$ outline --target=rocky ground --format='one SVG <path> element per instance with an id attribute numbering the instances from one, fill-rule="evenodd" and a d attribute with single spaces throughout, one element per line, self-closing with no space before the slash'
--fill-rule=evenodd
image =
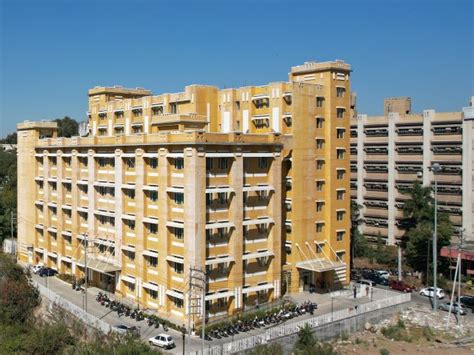
<path id="1" fill-rule="evenodd" d="M 343 337 L 334 343 L 334 349 L 341 354 L 380 354 L 384 355 L 393 354 L 410 354 L 414 353 L 425 354 L 443 354 L 456 352 L 456 355 L 474 354 L 474 316 L 463 316 L 458 324 L 452 315 L 450 325 L 446 331 L 447 312 L 433 312 L 429 307 L 421 306 L 419 307 L 412 307 L 376 325 L 366 323 L 364 331 L 355 333 L 348 337 Z"/>

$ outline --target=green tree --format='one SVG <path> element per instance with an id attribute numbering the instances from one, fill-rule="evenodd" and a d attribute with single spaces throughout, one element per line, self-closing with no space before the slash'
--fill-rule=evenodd
<path id="1" fill-rule="evenodd" d="M 0 151 L 0 242 L 6 237 L 10 236 L 11 230 L 11 219 L 12 213 L 16 216 L 17 204 L 17 170 L 16 151 Z M 15 229 L 12 233 L 16 234 Z"/>
<path id="2" fill-rule="evenodd" d="M 10 134 L 9 134 L 5 137 L 7 138 L 0 139 L 0 144 L 17 144 L 17 133 L 15 132 Z"/>
<path id="3" fill-rule="evenodd" d="M 360 232 L 358 228 L 362 221 L 360 217 L 360 206 L 355 201 L 351 200 L 351 229 L 350 233 L 351 247 L 351 270 L 353 267 L 353 259 L 357 257 L 365 256 L 366 251 L 368 246 L 365 238 Z"/>
<path id="4" fill-rule="evenodd" d="M 56 119 L 52 121 L 57 122 L 58 126 L 58 136 L 61 137 L 68 137 L 77 136 L 78 134 L 79 125 L 78 122 L 71 118 L 67 116 L 65 116 L 65 117 L 61 119 Z"/>
<path id="5" fill-rule="evenodd" d="M 426 271 L 426 267 L 428 260 L 428 246 L 432 243 L 434 220 L 434 201 L 432 195 L 432 189 L 429 187 L 423 187 L 419 182 L 415 182 L 412 189 L 407 192 L 411 198 L 405 202 L 403 211 L 404 219 L 404 225 L 406 229 L 404 238 L 405 256 L 408 264 L 418 271 Z M 453 231 L 453 227 L 447 214 L 438 212 L 437 235 L 438 244 L 437 242 L 438 254 L 442 247 L 449 245 Z M 444 265 L 447 261 L 438 258 L 439 270 L 442 270 Z"/>
<path id="6" fill-rule="evenodd" d="M 270 343 L 272 344 L 259 345 L 254 349 L 250 352 L 250 355 L 283 355 L 283 351 L 282 346 L 278 343 Z"/>

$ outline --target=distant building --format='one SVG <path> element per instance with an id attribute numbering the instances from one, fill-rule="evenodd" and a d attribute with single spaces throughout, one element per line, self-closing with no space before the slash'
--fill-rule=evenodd
<path id="1" fill-rule="evenodd" d="M 411 109 L 411 98 L 391 98 L 384 101 L 384 116 L 370 116 L 359 114 L 351 119 L 351 198 L 361 206 L 361 232 L 367 237 L 374 240 L 379 237 L 391 245 L 395 244 L 404 234 L 402 217 L 404 202 L 410 197 L 404 193 L 417 181 L 426 186 L 433 186 L 436 178 L 438 186 L 437 194 L 439 211 L 448 213 L 457 231 L 467 223 L 472 223 L 472 184 L 467 186 L 472 177 L 472 163 L 470 169 L 467 160 L 472 161 L 472 142 L 470 148 L 466 146 L 474 136 L 466 127 L 473 124 L 466 122 L 466 117 L 472 116 L 472 107 L 456 112 L 437 112 L 433 110 L 424 110 L 422 114 L 412 114 Z M 431 170 L 431 166 L 435 163 L 439 163 L 443 169 L 435 174 Z M 465 147 L 463 156 L 463 143 Z"/>

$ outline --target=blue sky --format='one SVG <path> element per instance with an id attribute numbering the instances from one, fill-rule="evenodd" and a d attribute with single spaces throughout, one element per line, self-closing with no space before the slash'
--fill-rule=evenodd
<path id="1" fill-rule="evenodd" d="M 360 113 L 379 114 L 383 111 L 383 98 L 390 96 L 411 96 L 414 111 L 432 108 L 441 111 L 453 111 L 467 105 L 469 96 L 474 95 L 473 52 L 473 6 L 470 0 L 415 0 L 263 1 L 221 1 L 69 0 L 43 1 L 1 0 L 0 32 L 0 137 L 14 130 L 16 123 L 26 120 L 54 119 L 67 115 L 83 121 L 87 107 L 87 89 L 97 85 L 121 85 L 129 87 L 144 87 L 157 93 L 181 91 L 185 85 L 196 83 L 229 87 L 285 80 L 290 67 L 310 60 L 322 61 L 342 59 L 353 65 L 352 88 L 358 95 L 358 109 Z"/>

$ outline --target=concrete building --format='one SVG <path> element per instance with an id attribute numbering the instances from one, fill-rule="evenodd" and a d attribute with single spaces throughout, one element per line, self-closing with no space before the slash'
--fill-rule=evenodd
<path id="1" fill-rule="evenodd" d="M 458 239 L 454 240 L 450 246 L 441 249 L 440 255 L 451 259 L 454 266 L 459 253 L 461 253 L 462 266 L 461 271 L 463 275 L 474 275 L 474 218 L 473 214 L 474 210 L 473 206 L 474 200 L 474 186 L 473 182 L 474 172 L 474 156 L 473 152 L 474 146 L 474 95 L 470 101 L 470 106 L 464 107 L 462 111 L 463 119 L 463 156 L 462 205 L 463 218 L 462 223 L 463 243 Z"/>
<path id="2" fill-rule="evenodd" d="M 56 123 L 26 122 L 18 125 L 18 219 L 19 261 L 41 263 L 81 278 L 87 270 L 91 283 L 182 323 L 186 316 L 191 292 L 189 285 L 190 267 L 207 271 L 206 302 L 208 318 L 232 314 L 247 307 L 276 299 L 289 292 L 301 292 L 312 285 L 321 290 L 333 289 L 349 283 L 350 203 L 349 191 L 350 66 L 341 61 L 318 63 L 312 62 L 291 68 L 288 81 L 223 90 L 210 86 L 190 85 L 182 93 L 155 95 L 144 89 L 125 89 L 121 87 L 97 87 L 89 91 L 89 137 L 57 138 Z"/>
<path id="3" fill-rule="evenodd" d="M 463 203 L 471 204 L 463 193 L 463 123 L 463 112 L 448 112 L 442 113 L 431 110 L 424 110 L 422 114 L 411 114 L 411 98 L 391 98 L 384 101 L 385 116 L 369 116 L 360 114 L 351 118 L 351 196 L 361 207 L 361 232 L 370 239 L 382 238 L 392 246 L 404 233 L 402 222 L 402 213 L 404 202 L 409 196 L 404 193 L 416 180 L 426 186 L 434 185 L 436 179 L 438 186 L 438 201 L 439 211 L 448 213 L 455 227 L 461 227 L 463 223 L 463 212 L 465 220 L 470 219 L 472 212 L 467 214 Z M 431 166 L 435 163 L 442 165 L 442 170 L 438 172 L 431 171 Z M 471 179 L 473 174 L 465 175 L 465 179 Z M 464 132 L 464 144 L 467 136 Z"/>

